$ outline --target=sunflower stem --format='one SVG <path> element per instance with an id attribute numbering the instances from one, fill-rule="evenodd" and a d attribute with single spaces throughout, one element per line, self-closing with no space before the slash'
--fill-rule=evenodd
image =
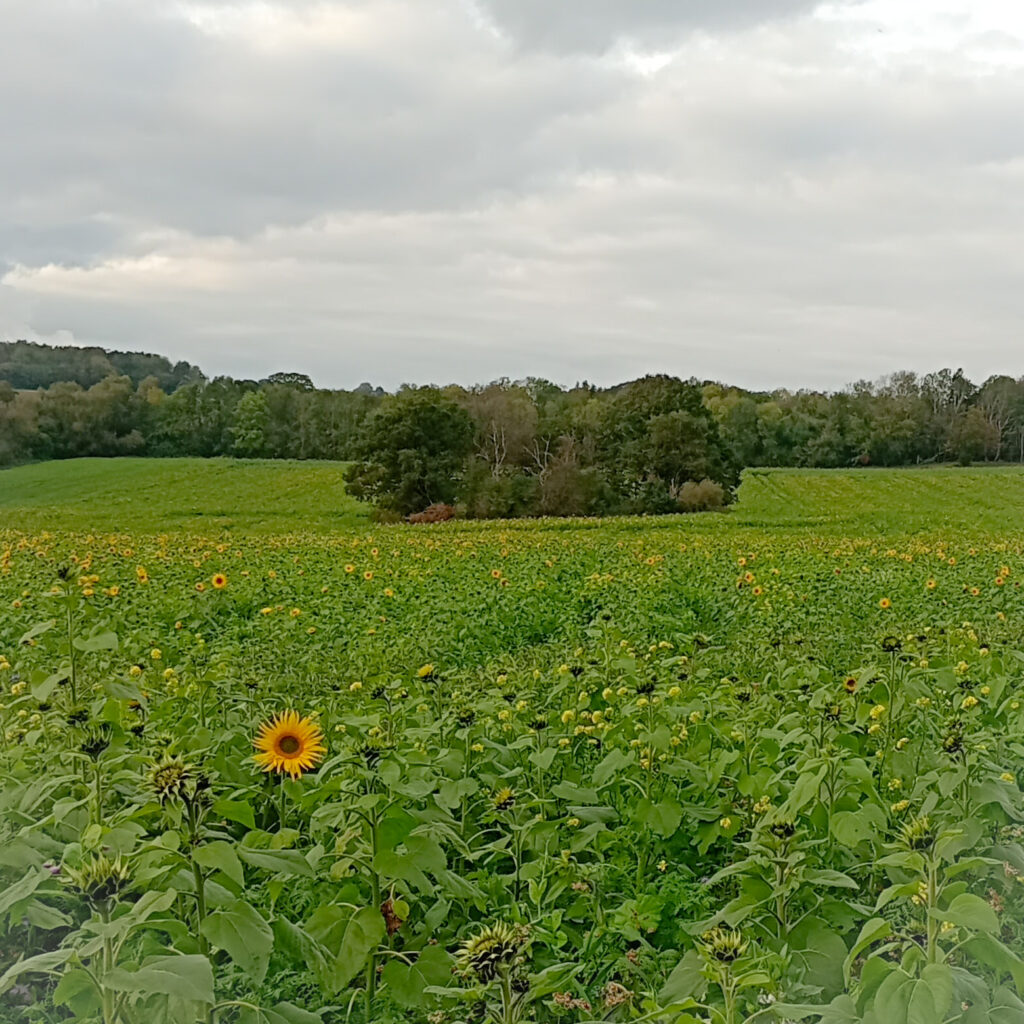
<path id="1" fill-rule="evenodd" d="M 371 858 L 371 873 L 372 899 L 371 906 L 379 908 L 381 904 L 381 893 L 380 876 L 374 866 L 378 849 L 377 818 L 375 813 L 370 822 Z M 366 966 L 365 981 L 365 1016 L 367 1024 L 373 1020 L 372 1013 L 373 1002 L 376 986 L 376 974 L 375 951 L 371 949 Z"/>

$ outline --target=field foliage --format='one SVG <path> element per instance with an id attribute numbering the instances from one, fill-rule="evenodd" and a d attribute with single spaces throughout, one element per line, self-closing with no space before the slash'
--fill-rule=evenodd
<path id="1" fill-rule="evenodd" d="M 1024 801 L 1017 781 L 1024 769 L 1023 473 L 1011 469 L 748 473 L 730 512 L 649 518 L 373 527 L 343 495 L 338 465 L 135 460 L 34 466 L 0 473 L 0 1019 L 24 1024 L 68 1020 L 156 1024 L 591 1021 L 1009 1024 L 1024 1019 Z M 311 720 L 327 748 L 315 769 L 295 778 L 262 771 L 253 758 L 260 725 L 288 710 Z"/>

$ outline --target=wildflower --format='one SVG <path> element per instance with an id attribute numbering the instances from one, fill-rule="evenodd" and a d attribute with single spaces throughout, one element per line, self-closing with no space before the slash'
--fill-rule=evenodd
<path id="1" fill-rule="evenodd" d="M 349 686 L 350 692 L 357 692 L 361 690 L 363 686 L 362 681 L 353 681 Z"/>
<path id="2" fill-rule="evenodd" d="M 213 587 L 219 590 L 224 589 L 227 585 L 227 577 L 221 573 L 217 573 L 212 578 L 211 582 Z"/>
<path id="3" fill-rule="evenodd" d="M 853 677 L 848 677 L 844 682 L 844 689 L 849 693 L 855 693 L 858 685 L 857 680 Z"/>
<path id="4" fill-rule="evenodd" d="M 961 708 L 966 710 L 974 707 L 979 703 L 978 699 L 972 695 L 967 695 L 961 703 Z"/>
<path id="5" fill-rule="evenodd" d="M 308 771 L 321 761 L 326 749 L 323 744 L 323 733 L 319 726 L 308 717 L 300 718 L 297 712 L 287 711 L 262 724 L 254 744 L 260 752 L 253 758 L 267 772 L 287 773 L 294 779 L 298 779 L 304 771 Z"/>
<path id="6" fill-rule="evenodd" d="M 883 704 L 875 704 L 869 713 L 870 718 L 876 721 L 886 714 L 887 707 Z"/>
<path id="7" fill-rule="evenodd" d="M 891 608 L 892 602 L 888 597 L 882 597 L 879 602 L 879 607 L 884 610 Z"/>
<path id="8" fill-rule="evenodd" d="M 423 679 L 429 679 L 433 677 L 435 669 L 433 664 L 429 663 L 421 666 L 417 671 L 418 678 Z"/>
<path id="9" fill-rule="evenodd" d="M 723 817 L 719 823 L 720 826 L 723 830 L 727 830 L 731 828 L 732 824 L 731 818 L 727 817 Z"/>
<path id="10" fill-rule="evenodd" d="M 1016 781 L 1015 777 L 1012 773 L 1008 772 L 1003 772 L 1000 776 L 1001 780 L 1008 783 L 1013 783 Z"/>
<path id="11" fill-rule="evenodd" d="M 151 660 L 158 661 L 162 659 L 162 654 L 161 650 L 157 648 L 153 648 L 150 653 Z"/>

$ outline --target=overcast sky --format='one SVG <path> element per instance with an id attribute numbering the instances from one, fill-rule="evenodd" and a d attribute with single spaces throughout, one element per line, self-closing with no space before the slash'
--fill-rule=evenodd
<path id="1" fill-rule="evenodd" d="M 708 377 L 749 386 L 835 387 L 902 368 L 962 367 L 977 381 L 996 371 L 1024 375 L 1024 5 L 1005 0 L 400 0 L 159 0 L 0 0 L 0 336 L 157 351 L 197 363 L 207 372 L 254 378 L 285 369 L 307 372 L 322 386 L 476 381 L 532 375 L 609 384 L 652 371 Z"/>

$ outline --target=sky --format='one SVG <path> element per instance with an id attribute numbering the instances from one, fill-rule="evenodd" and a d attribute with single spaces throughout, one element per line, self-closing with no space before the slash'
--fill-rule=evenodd
<path id="1" fill-rule="evenodd" d="M 1024 6 L 1001 0 L 285 0 L 0 0 L 0 337 L 154 351 L 199 364 L 206 373 L 258 378 L 283 369 L 308 373 L 320 385 L 474 382 L 530 376 L 607 385 L 657 371 L 754 387 L 834 388 L 894 371 L 961 367 L 978 383 L 994 372 L 1024 375 Z"/>

